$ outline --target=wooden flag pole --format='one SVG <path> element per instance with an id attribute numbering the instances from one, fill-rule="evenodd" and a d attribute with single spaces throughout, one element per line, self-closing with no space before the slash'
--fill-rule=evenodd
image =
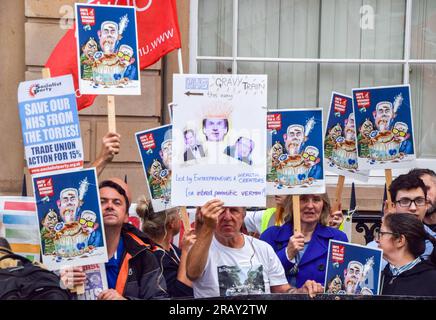
<path id="1" fill-rule="evenodd" d="M 343 190 L 344 185 L 345 177 L 344 175 L 339 175 L 338 179 L 337 186 L 335 194 L 335 203 L 334 203 L 332 211 L 335 212 L 339 210 L 341 202 Z"/>
<path id="2" fill-rule="evenodd" d="M 392 201 L 391 196 L 389 190 L 390 187 L 392 182 L 392 169 L 385 169 L 386 188 L 387 192 L 386 191 L 387 197 L 387 203 L 389 208 L 391 208 L 392 204 Z"/>
<path id="3" fill-rule="evenodd" d="M 73 287 L 70 291 L 73 292 L 75 292 L 80 295 L 85 293 L 85 289 L 84 284 Z M 51 73 L 49 68 L 43 68 L 42 71 L 42 76 L 45 80 L 46 79 L 51 77 Z"/>
<path id="4" fill-rule="evenodd" d="M 115 105 L 115 97 L 109 94 L 107 102 L 108 116 L 108 126 L 109 132 L 116 132 L 116 123 L 115 116 L 116 118 Z"/>
<path id="5" fill-rule="evenodd" d="M 293 209 L 293 220 L 294 230 L 294 234 L 297 232 L 301 232 L 301 228 L 300 211 L 300 196 L 298 195 L 292 195 Z"/>

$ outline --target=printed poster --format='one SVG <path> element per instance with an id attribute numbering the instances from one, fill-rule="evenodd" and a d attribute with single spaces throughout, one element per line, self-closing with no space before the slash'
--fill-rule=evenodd
<path id="1" fill-rule="evenodd" d="M 301 109 L 283 110 L 268 110 L 267 128 L 268 136 L 267 156 L 268 160 L 267 165 L 267 193 L 273 195 L 298 194 L 324 193 L 325 189 L 323 153 L 323 124 L 322 109 Z"/>
<path id="2" fill-rule="evenodd" d="M 355 118 L 352 105 L 352 97 L 333 92 L 332 94 L 324 142 L 325 164 L 327 170 L 348 177 L 366 182 L 368 179 L 369 171 L 362 171 L 358 169 L 357 152 L 357 139 L 355 125 Z"/>
<path id="3" fill-rule="evenodd" d="M 73 81 L 71 74 L 59 77 L 21 82 L 18 89 L 18 104 L 27 164 L 31 174 L 39 174 L 59 170 L 63 170 L 83 167 L 83 149 Z"/>
<path id="4" fill-rule="evenodd" d="M 95 168 L 37 177 L 32 178 L 38 216 L 43 262 L 50 270 L 57 270 L 66 266 L 80 266 L 93 264 L 104 263 L 108 261 L 98 187 Z"/>
<path id="5" fill-rule="evenodd" d="M 265 168 L 267 81 L 267 75 L 179 75 L 174 75 L 173 88 L 173 164 L 171 201 L 173 206 L 200 206 L 214 198 L 219 198 L 228 206 L 265 206 L 265 179 L 266 173 Z"/>
<path id="6" fill-rule="evenodd" d="M 83 266 L 83 271 L 86 275 L 85 288 L 85 293 L 78 295 L 78 300 L 97 300 L 97 299 L 101 292 L 108 289 L 107 279 L 106 275 L 105 264 L 93 264 L 89 265 Z"/>
<path id="7" fill-rule="evenodd" d="M 141 95 L 141 90 L 139 69 L 137 30 L 135 8 L 131 6 L 76 4 L 76 20 L 79 81 L 79 87 L 81 94 L 135 95 Z"/>
<path id="8" fill-rule="evenodd" d="M 363 88 L 353 89 L 353 106 L 356 119 L 356 126 L 358 129 L 357 141 L 358 145 L 358 163 L 359 169 L 365 170 L 372 169 L 383 169 L 406 168 L 414 167 L 415 163 L 416 155 L 413 130 L 412 109 L 409 85 L 399 85 L 401 86 L 378 87 Z"/>
<path id="9" fill-rule="evenodd" d="M 154 211 L 157 212 L 172 208 L 171 201 L 171 188 L 172 166 L 172 125 L 166 125 L 160 127 L 135 133 L 136 140 L 143 165 L 146 181 Z"/>
<path id="10" fill-rule="evenodd" d="M 334 240 L 330 240 L 329 245 L 325 284 L 325 293 L 338 294 L 373 295 L 380 295 L 381 264 L 383 251 L 381 249 L 369 248 L 365 246 L 344 242 Z"/>
<path id="11" fill-rule="evenodd" d="M 40 261 L 40 248 L 38 221 L 36 213 L 36 207 L 34 197 L 24 197 L 6 196 L 4 197 L 0 197 L 0 227 L 1 225 L 0 236 L 5 237 L 8 241 L 13 252 L 23 256 L 32 261 Z"/>

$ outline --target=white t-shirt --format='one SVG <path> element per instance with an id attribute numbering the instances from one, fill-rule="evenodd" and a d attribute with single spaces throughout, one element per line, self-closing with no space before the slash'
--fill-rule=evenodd
<path id="1" fill-rule="evenodd" d="M 193 282 L 194 298 L 202 298 L 243 294 L 255 294 L 270 293 L 270 286 L 287 284 L 287 280 L 281 263 L 271 246 L 267 243 L 249 236 L 244 235 L 244 247 L 236 249 L 224 246 L 213 237 L 205 269 L 202 276 L 197 280 Z"/>

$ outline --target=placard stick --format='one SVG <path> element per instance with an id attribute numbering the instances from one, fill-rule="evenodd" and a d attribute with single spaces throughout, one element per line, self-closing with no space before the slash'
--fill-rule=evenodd
<path id="1" fill-rule="evenodd" d="M 389 208 L 392 206 L 392 201 L 389 190 L 390 187 L 392 182 L 392 169 L 385 169 L 386 188 L 387 192 L 387 204 Z"/>
<path id="2" fill-rule="evenodd" d="M 109 94 L 107 102 L 108 116 L 108 126 L 109 132 L 116 132 L 116 123 L 115 116 L 116 118 L 115 107 L 115 97 Z"/>
<path id="3" fill-rule="evenodd" d="M 189 216 L 187 212 L 186 207 L 180 207 L 181 218 L 183 225 L 185 234 L 187 232 L 191 229 L 189 218 Z"/>
<path id="4" fill-rule="evenodd" d="M 297 232 L 301 232 L 301 228 L 300 211 L 300 196 L 298 195 L 294 195 L 292 196 L 293 208 L 293 220 L 294 230 L 294 234 Z"/>
<path id="5" fill-rule="evenodd" d="M 42 76 L 44 79 L 49 78 L 51 77 L 51 73 L 49 68 L 43 68 L 42 71 Z"/>
<path id="6" fill-rule="evenodd" d="M 345 177 L 344 175 L 339 175 L 336 189 L 335 196 L 335 202 L 332 209 L 332 212 L 335 212 L 339 210 L 341 202 L 343 189 L 344 185 Z"/>
<path id="7" fill-rule="evenodd" d="M 85 293 L 85 289 L 84 284 L 76 286 L 74 288 L 69 291 L 74 292 L 75 292 L 78 294 L 83 294 Z M 44 79 L 49 78 L 51 77 L 51 73 L 49 68 L 43 68 L 42 71 L 42 76 Z"/>

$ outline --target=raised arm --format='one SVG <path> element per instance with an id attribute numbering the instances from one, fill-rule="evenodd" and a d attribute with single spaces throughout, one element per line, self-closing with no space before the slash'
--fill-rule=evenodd
<path id="1" fill-rule="evenodd" d="M 187 257 L 187 264 L 186 268 L 187 272 L 187 277 L 192 281 L 194 281 L 201 277 L 205 268 L 207 262 L 209 251 L 213 236 L 214 231 L 216 227 L 219 215 L 224 211 L 223 202 L 217 199 L 209 201 L 197 212 L 196 223 L 197 240 L 196 241 L 190 250 Z"/>
<path id="2" fill-rule="evenodd" d="M 90 167 L 96 167 L 98 177 L 100 175 L 108 163 L 112 161 L 115 155 L 119 153 L 121 140 L 120 142 L 120 134 L 112 132 L 107 132 L 102 139 L 102 145 L 100 153 L 98 157 L 91 163 Z"/>

